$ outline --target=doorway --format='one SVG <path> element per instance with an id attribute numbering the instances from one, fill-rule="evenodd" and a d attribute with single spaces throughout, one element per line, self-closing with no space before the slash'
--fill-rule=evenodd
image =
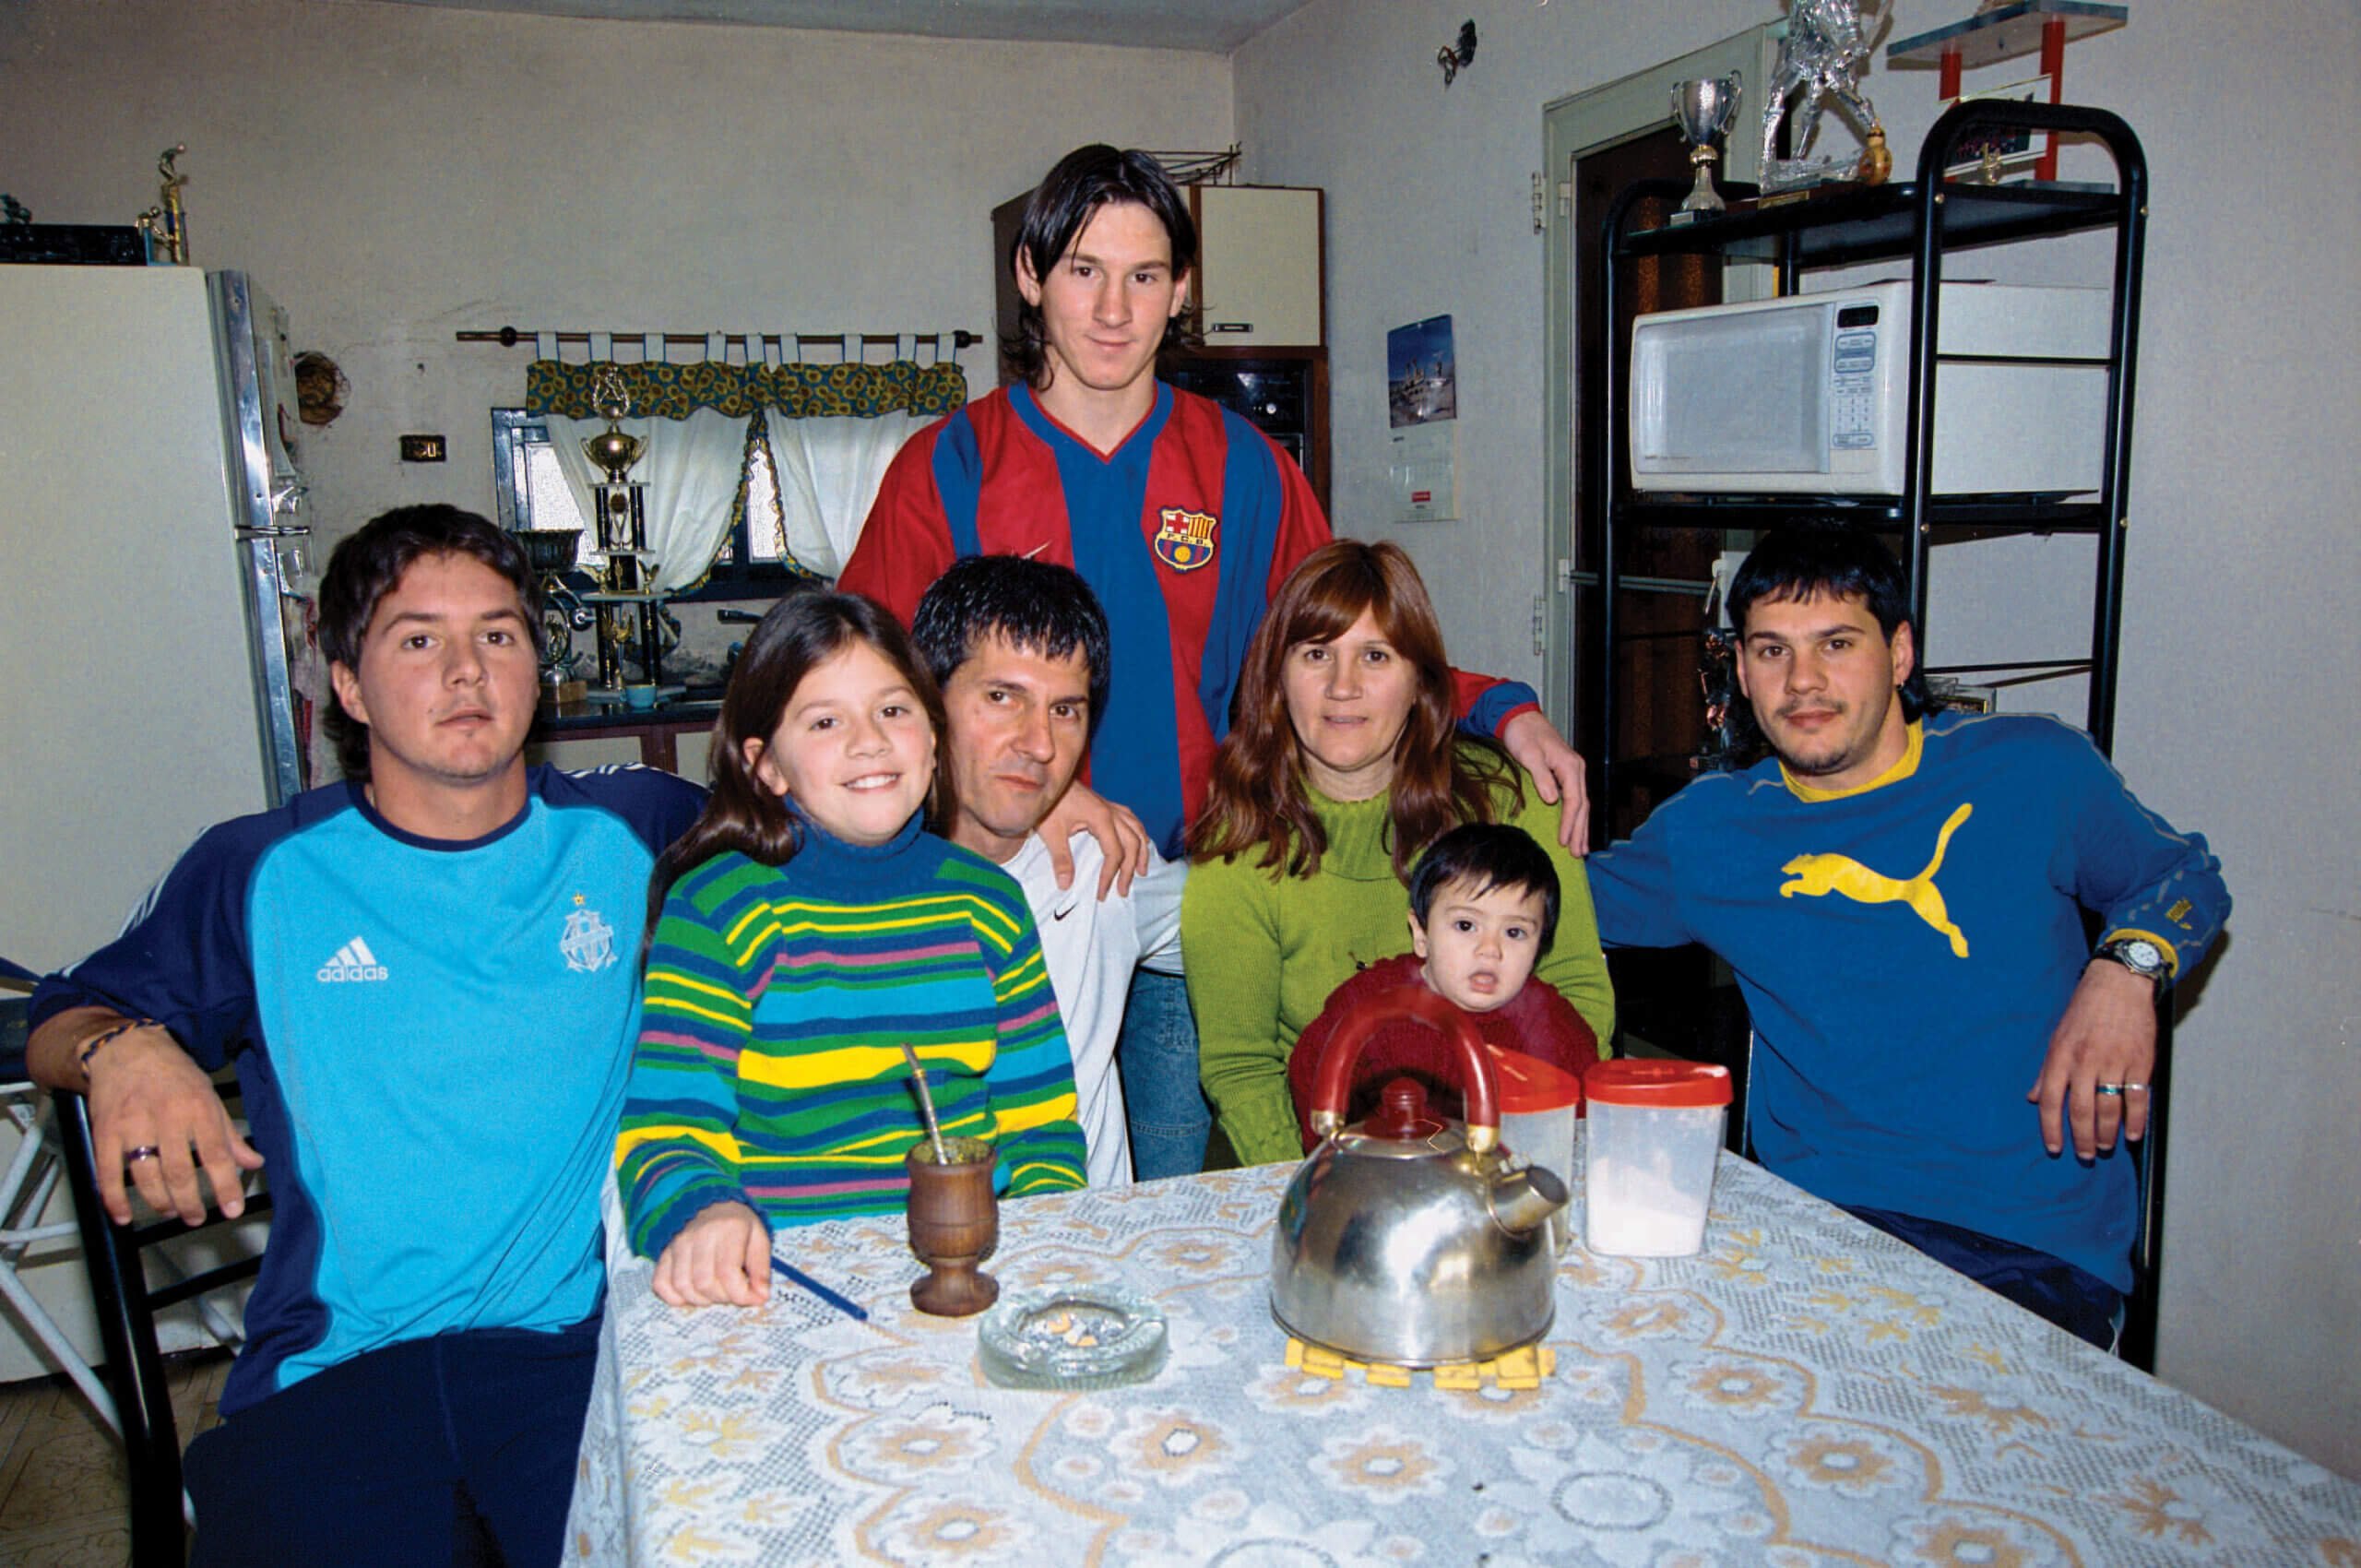
<path id="1" fill-rule="evenodd" d="M 1545 114 L 1545 151 L 1553 186 L 1548 248 L 1549 505 L 1546 570 L 1550 584 L 1545 707 L 1591 762 L 1594 843 L 1624 837 L 1692 776 L 1689 762 L 1705 737 L 1705 698 L 1698 677 L 1707 586 L 1723 540 L 1717 532 L 1631 534 L 1619 541 L 1616 647 L 1609 659 L 1587 652 L 1603 612 L 1601 519 L 1584 514 L 1583 478 L 1601 465 L 1620 433 L 1605 428 L 1607 367 L 1627 341 L 1631 315 L 1748 297 L 1762 286 L 1758 269 L 1725 270 L 1701 257 L 1667 257 L 1636 267 L 1608 344 L 1586 340 L 1604 290 L 1604 221 L 1616 196 L 1638 179 L 1688 180 L 1688 147 L 1670 119 L 1671 84 L 1691 77 L 1738 74 L 1749 88 L 1768 81 L 1780 24 L 1770 24 L 1552 106 Z M 1667 950 L 1620 949 L 1608 956 L 1619 1003 L 1618 1054 L 1670 1055 L 1726 1064 L 1742 1096 L 1750 1026 L 1729 970 L 1700 947 Z M 1759 103 L 1743 97 L 1716 177 L 1752 181 Z M 1596 760 L 1602 755 L 1608 681 L 1615 682 L 1617 798 L 1608 799 Z M 1635 220 L 1661 222 L 1663 203 L 1650 203 Z M 1739 1147 L 1744 1121 L 1732 1119 L 1731 1146 Z"/>
<path id="2" fill-rule="evenodd" d="M 1697 677 L 1707 583 L 1722 541 L 1716 532 L 1631 530 L 1618 539 L 1614 650 L 1601 659 L 1594 637 L 1578 638 L 1571 658 L 1576 715 L 1575 744 L 1590 762 L 1596 837 L 1600 845 L 1630 835 L 1660 802 L 1684 784 L 1705 726 L 1705 698 Z M 1621 434 L 1606 429 L 1607 371 L 1611 358 L 1627 352 L 1631 321 L 1638 315 L 1721 303 L 1721 268 L 1699 255 L 1651 258 L 1633 267 L 1609 336 L 1610 352 L 1582 354 L 1576 365 L 1577 474 L 1605 466 L 1609 442 Z M 1637 180 L 1683 180 L 1690 171 L 1687 145 L 1676 130 L 1667 126 L 1576 158 L 1572 168 L 1578 209 L 1603 214 L 1617 195 Z M 1572 535 L 1578 628 L 1604 610 L 1598 576 L 1606 546 L 1603 527 L 1577 493 Z M 1604 289 L 1605 237 L 1601 224 L 1584 223 L 1574 236 L 1574 289 L 1580 323 L 1597 320 Z M 1671 201 L 1651 196 L 1637 205 L 1631 220 L 1641 227 L 1661 224 Z M 1610 752 L 1621 763 L 1608 789 L 1598 763 Z M 1607 735 L 1603 716 L 1612 708 L 1615 734 Z"/>
<path id="3" fill-rule="evenodd" d="M 1580 739 L 1585 732 L 1584 676 L 1578 669 L 1579 627 L 1596 615 L 1596 548 L 1580 551 L 1579 493 L 1584 461 L 1605 452 L 1608 433 L 1582 418 L 1584 389 L 1596 399 L 1608 361 L 1603 347 L 1583 343 L 1586 288 L 1598 288 L 1597 256 L 1585 275 L 1579 252 L 1596 252 L 1608 202 L 1630 179 L 1665 175 L 1684 179 L 1691 170 L 1669 109 L 1672 83 L 1692 77 L 1738 74 L 1745 85 L 1717 177 L 1751 182 L 1756 176 L 1759 100 L 1752 97 L 1770 77 L 1785 22 L 1772 22 L 1547 107 L 1544 115 L 1547 226 L 1544 310 L 1549 358 L 1546 385 L 1548 456 L 1544 578 L 1548 585 L 1543 707 L 1563 734 Z M 1718 291 L 1700 298 L 1750 299 L 1763 286 L 1759 268 L 1739 267 L 1710 280 L 1699 265 L 1693 276 L 1673 286 Z M 1669 308 L 1674 300 L 1660 296 L 1642 309 Z M 1672 722 L 1661 714 L 1651 725 Z"/>

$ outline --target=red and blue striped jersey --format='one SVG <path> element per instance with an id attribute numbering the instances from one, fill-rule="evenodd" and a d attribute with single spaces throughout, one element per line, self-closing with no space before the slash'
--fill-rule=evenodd
<path id="1" fill-rule="evenodd" d="M 1301 469 L 1250 422 L 1206 398 L 1158 383 L 1151 411 L 1112 453 L 1103 455 L 1051 418 L 1025 386 L 1003 387 L 920 432 L 894 460 L 838 588 L 877 598 L 907 623 L 926 589 L 955 560 L 983 552 L 1026 555 L 1074 568 L 1104 605 L 1112 636 L 1110 698 L 1088 763 L 1092 787 L 1136 813 L 1167 855 L 1180 855 L 1187 824 L 1204 805 L 1212 765 L 1249 644 L 1275 591 L 1303 557 L 1330 539 L 1329 526 Z M 1461 676 L 1458 700 L 1472 727 L 1489 734 L 1536 699 L 1523 684 Z"/>

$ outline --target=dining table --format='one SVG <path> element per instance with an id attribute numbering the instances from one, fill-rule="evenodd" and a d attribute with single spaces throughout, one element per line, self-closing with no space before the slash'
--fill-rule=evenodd
<path id="1" fill-rule="evenodd" d="M 1923 1568 L 2286 1564 L 2361 1568 L 2361 1485 L 2080 1340 L 1746 1160 L 1722 1156 L 1702 1252 L 1644 1260 L 1594 1253 L 1575 1230 L 1559 1263 L 1542 1376 L 1464 1378 L 1303 1363 L 1268 1304 L 1274 1224 L 1291 1164 L 1005 1201 L 990 1271 L 1008 1295 L 1113 1289 L 1150 1300 L 1167 1317 L 1169 1358 L 1149 1382 L 1076 1393 L 999 1387 L 980 1370 L 978 1320 L 928 1317 L 911 1306 L 908 1287 L 920 1275 L 901 1215 L 822 1223 L 779 1234 L 777 1255 L 865 1309 L 864 1322 L 780 1279 L 764 1308 L 673 1309 L 654 1297 L 647 1261 L 616 1256 L 567 1533 L 568 1562 L 599 1564 L 1224 1564 L 1230 1568 L 1396 1568 L 1403 1564 L 1768 1565 L 1907 1564 Z"/>

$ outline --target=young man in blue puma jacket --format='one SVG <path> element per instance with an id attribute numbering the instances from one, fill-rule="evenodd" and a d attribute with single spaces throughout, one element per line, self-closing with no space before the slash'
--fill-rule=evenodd
<path id="1" fill-rule="evenodd" d="M 1608 946 L 1703 944 L 1733 967 L 1756 1028 L 1748 1113 L 1754 1150 L 1766 1167 L 2101 1346 L 2112 1342 L 2137 1224 L 2135 1181 L 2122 1140 L 2141 1138 L 2149 1111 L 2157 995 L 2211 947 L 2230 909 L 2219 865 L 2200 836 L 2181 833 L 2138 802 L 2085 734 L 2047 717 L 1928 713 L 1901 565 L 1875 537 L 1843 525 L 1795 525 L 1767 534 L 1735 579 L 1729 600 L 1742 689 L 1772 755 L 1749 770 L 1699 778 L 1659 808 L 1634 836 L 1587 862 L 1603 939 Z M 2085 910 L 2098 918 L 2096 944 L 2086 939 Z"/>

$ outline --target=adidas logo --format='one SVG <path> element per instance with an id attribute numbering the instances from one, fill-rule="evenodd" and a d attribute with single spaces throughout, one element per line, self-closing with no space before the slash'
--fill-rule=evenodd
<path id="1" fill-rule="evenodd" d="M 388 971 L 376 958 L 362 938 L 356 936 L 338 949 L 333 956 L 316 971 L 316 979 L 322 982 L 380 981 L 388 979 Z"/>

